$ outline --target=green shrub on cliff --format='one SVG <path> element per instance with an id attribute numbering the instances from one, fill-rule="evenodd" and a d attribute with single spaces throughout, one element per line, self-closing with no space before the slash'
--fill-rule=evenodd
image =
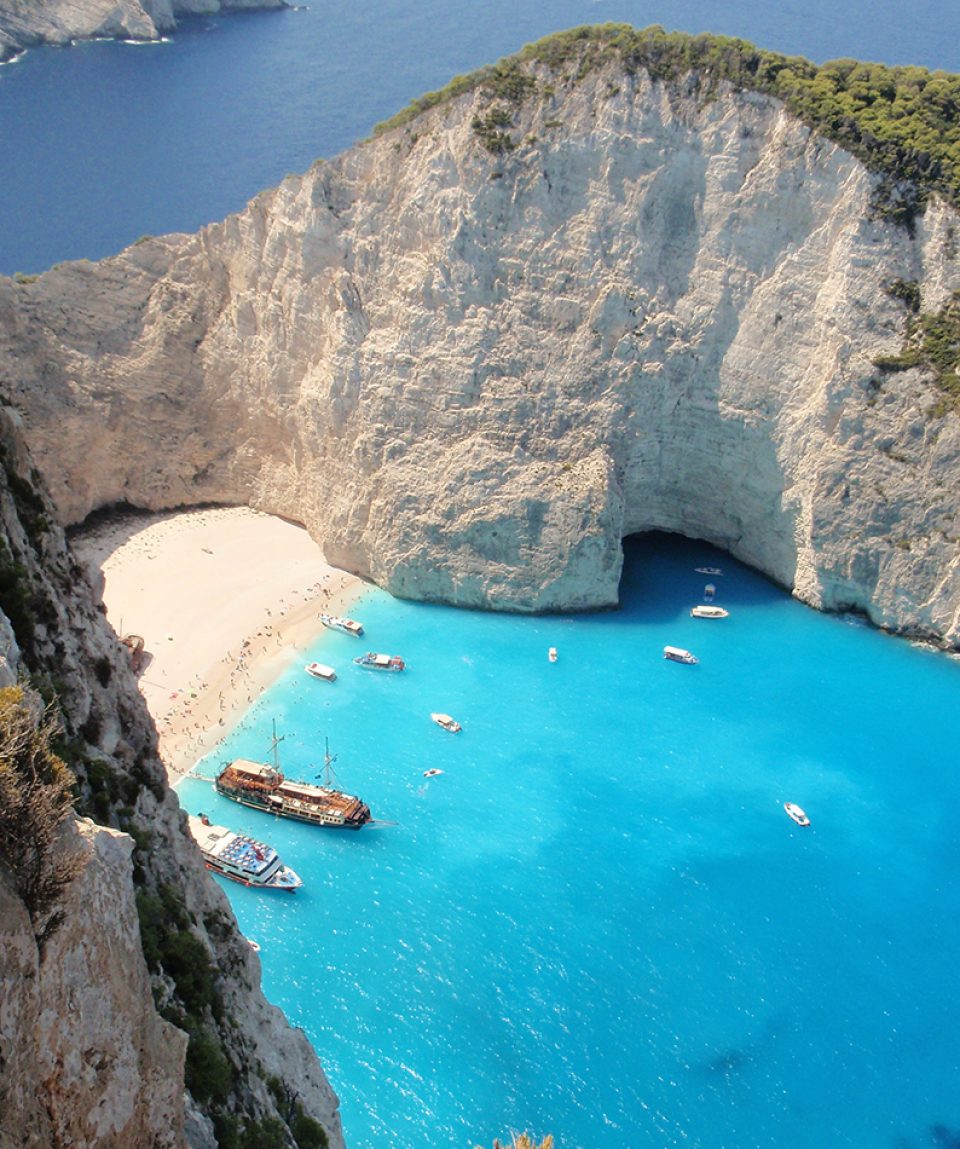
<path id="1" fill-rule="evenodd" d="M 934 382 L 944 396 L 931 413 L 939 416 L 949 409 L 960 410 L 960 292 L 955 292 L 937 312 L 914 314 L 912 308 L 908 318 L 902 351 L 896 355 L 880 356 L 874 359 L 874 365 L 885 374 L 921 367 L 931 374 Z"/>
<path id="2" fill-rule="evenodd" d="M 743 40 L 720 36 L 671 33 L 656 25 L 640 31 L 622 23 L 573 28 L 526 46 L 520 53 L 466 76 L 457 76 L 445 89 L 425 95 L 375 129 L 375 136 L 408 123 L 428 109 L 481 87 L 491 100 L 508 100 L 516 106 L 535 95 L 538 86 L 523 65 L 538 64 L 553 71 L 561 82 L 575 83 L 603 64 L 616 63 L 629 76 L 643 69 L 655 79 L 670 83 L 694 74 L 702 97 L 711 99 L 721 81 L 741 89 L 761 92 L 783 100 L 791 113 L 859 158 L 868 168 L 886 177 L 877 190 L 876 211 L 909 227 L 931 190 L 960 207 L 960 76 L 911 66 L 892 67 L 842 58 L 818 66 L 805 59 L 762 50 Z M 559 85 L 552 83 L 539 90 L 542 97 L 551 99 Z"/>

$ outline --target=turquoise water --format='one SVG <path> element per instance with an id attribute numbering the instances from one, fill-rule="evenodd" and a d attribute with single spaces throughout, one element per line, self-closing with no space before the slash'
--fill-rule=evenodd
<path id="1" fill-rule="evenodd" d="M 955 1001 L 960 932 L 956 811 L 960 790 L 951 739 L 960 664 L 844 618 L 818 616 L 723 554 L 680 538 L 654 536 L 630 542 L 620 612 L 576 617 L 504 617 L 405 603 L 372 590 L 352 612 L 368 627 L 361 641 L 327 632 L 309 654 L 339 668 L 334 685 L 291 672 L 203 768 L 235 755 L 265 758 L 275 718 L 286 772 L 309 779 L 322 767 L 323 738 L 329 738 L 342 788 L 361 795 L 384 825 L 348 835 L 277 821 L 217 798 L 208 784 L 188 780 L 179 789 L 184 806 L 265 837 L 306 880 L 296 898 L 228 887 L 241 927 L 261 944 L 265 990 L 313 1040 L 338 1093 L 350 1149 L 487 1146 L 511 1128 L 556 1133 L 561 1149 L 893 1147 L 915 1149 L 954 1145 L 960 1140 L 960 1044 Z M 720 622 L 689 618 L 706 580 L 694 566 L 721 565 L 717 601 L 732 612 Z M 351 657 L 368 648 L 403 655 L 408 672 L 382 676 L 352 666 Z M 686 646 L 702 659 L 694 668 L 664 661 L 664 644 Z M 465 729 L 454 737 L 430 723 L 432 710 L 451 712 Z M 802 831 L 782 811 L 788 799 L 804 806 L 813 824 Z"/>

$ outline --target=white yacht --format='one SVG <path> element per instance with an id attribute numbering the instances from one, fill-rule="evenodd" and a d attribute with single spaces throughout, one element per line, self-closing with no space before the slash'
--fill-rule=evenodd
<path id="1" fill-rule="evenodd" d="M 274 848 L 251 837 L 236 833 L 223 826 L 215 825 L 203 814 L 198 817 L 188 815 L 189 829 L 199 848 L 207 868 L 222 876 L 247 886 L 293 892 L 302 885 L 302 880 L 293 870 L 283 865 Z"/>

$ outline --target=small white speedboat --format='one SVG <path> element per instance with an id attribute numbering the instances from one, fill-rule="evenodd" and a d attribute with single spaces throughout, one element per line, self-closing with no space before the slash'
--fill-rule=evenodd
<path id="1" fill-rule="evenodd" d="M 556 647 L 550 647 L 548 651 L 548 657 L 549 661 L 555 663 L 558 659 L 558 653 Z"/>
<path id="2" fill-rule="evenodd" d="M 692 665 L 697 664 L 699 660 L 697 657 L 687 650 L 671 646 L 665 646 L 663 652 L 665 658 L 672 661 Z"/>
<path id="3" fill-rule="evenodd" d="M 717 576 L 721 576 L 723 572 L 720 568 L 714 567 L 695 567 L 695 572 L 707 575 Z"/>
<path id="4" fill-rule="evenodd" d="M 435 712 L 430 715 L 431 719 L 438 725 L 449 732 L 454 733 L 460 732 L 462 728 L 460 723 L 451 716 L 447 714 Z"/>
<path id="5" fill-rule="evenodd" d="M 800 826 L 806 827 L 810 825 L 810 819 L 799 805 L 787 801 L 784 805 L 784 810 L 793 821 Z"/>
<path id="6" fill-rule="evenodd" d="M 708 604 L 704 604 L 693 607 L 690 613 L 693 618 L 726 618 L 730 614 L 727 610 L 719 606 Z"/>
<path id="7" fill-rule="evenodd" d="M 427 778 L 435 777 L 443 774 L 442 770 L 436 768 L 432 768 L 423 772 L 423 776 Z"/>
<path id="8" fill-rule="evenodd" d="M 334 681 L 337 677 L 336 672 L 333 668 L 318 662 L 310 662 L 304 668 L 305 672 L 312 677 L 328 681 Z"/>

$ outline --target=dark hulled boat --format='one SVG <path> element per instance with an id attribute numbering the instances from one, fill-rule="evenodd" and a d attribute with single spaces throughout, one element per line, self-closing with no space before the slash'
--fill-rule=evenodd
<path id="1" fill-rule="evenodd" d="M 324 786 L 287 779 L 279 768 L 278 739 L 274 730 L 273 743 L 274 765 L 238 759 L 229 763 L 215 779 L 215 790 L 223 796 L 246 806 L 276 815 L 325 827 L 357 830 L 371 820 L 370 808 L 358 798 L 340 791 L 333 783 L 331 766 L 334 759 L 326 745 Z"/>

